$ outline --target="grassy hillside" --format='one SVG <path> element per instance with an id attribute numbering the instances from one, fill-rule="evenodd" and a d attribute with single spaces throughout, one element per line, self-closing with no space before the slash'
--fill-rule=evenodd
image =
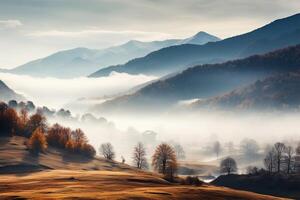
<path id="1" fill-rule="evenodd" d="M 71 155 L 63 151 L 57 149 L 49 148 L 45 153 L 41 153 L 39 157 L 34 157 L 29 154 L 24 143 L 27 140 L 21 137 L 2 138 L 0 140 L 0 189 L 1 199 L 83 199 L 155 199 L 159 200 L 170 199 L 212 199 L 216 200 L 221 199 L 273 200 L 280 199 L 274 197 L 256 194 L 255 193 L 235 190 L 222 187 L 218 187 L 205 184 L 201 186 L 193 186 L 170 183 L 162 179 L 160 175 L 153 173 L 141 171 L 127 165 L 116 162 L 109 162 L 103 159 L 98 158 L 92 159 L 85 159 L 81 156 Z"/>
<path id="2" fill-rule="evenodd" d="M 93 171 L 76 171 L 55 170 L 51 171 L 45 171 L 23 176 L 9 175 L 0 175 L 0 191 L 2 198 L 11 199 L 25 198 L 32 199 L 120 199 L 155 199 L 159 200 L 176 199 L 201 199 L 206 200 L 210 199 L 216 200 L 226 199 L 263 200 L 272 200 L 281 199 L 269 196 L 259 195 L 254 193 L 234 190 L 226 188 L 205 185 L 200 187 L 190 186 L 172 185 L 158 177 L 141 174 L 125 172 Z"/>
<path id="3" fill-rule="evenodd" d="M 9 173 L 29 171 L 38 171 L 48 169 L 56 170 L 60 169 L 75 170 L 107 170 L 114 171 L 133 172 L 137 172 L 136 169 L 127 165 L 116 162 L 109 162 L 104 159 L 100 158 L 96 158 L 90 159 L 83 157 L 85 156 L 71 154 L 64 150 L 57 149 L 49 146 L 45 153 L 42 153 L 37 157 L 32 156 L 24 143 L 28 140 L 26 138 L 22 137 L 15 136 L 10 138 L 0 138 L 0 173 Z"/>

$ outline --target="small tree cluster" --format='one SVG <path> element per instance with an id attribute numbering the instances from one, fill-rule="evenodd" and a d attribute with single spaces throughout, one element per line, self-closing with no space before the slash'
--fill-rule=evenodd
<path id="1" fill-rule="evenodd" d="M 296 147 L 296 149 L 291 146 L 287 146 L 283 143 L 282 142 L 278 142 L 274 144 L 274 145 L 267 153 L 265 158 L 264 161 L 265 168 L 270 172 L 268 173 L 286 173 L 288 174 L 297 172 L 297 165 L 299 165 L 300 161 L 299 157 L 300 153 L 300 151 L 298 155 Z"/>
<path id="2" fill-rule="evenodd" d="M 92 158 L 93 157 L 95 156 L 96 152 L 94 148 L 89 144 L 88 145 L 88 141 L 84 133 L 81 129 L 77 129 L 74 131 L 70 131 L 72 132 L 68 135 L 70 136 L 62 135 L 62 139 L 59 141 L 66 141 L 65 146 L 65 147 L 69 152 L 74 153 L 79 153 L 87 156 Z M 68 140 L 64 140 L 67 138 L 68 136 Z"/>
<path id="3" fill-rule="evenodd" d="M 21 107 L 34 108 L 33 103 L 29 102 L 22 104 L 22 102 L 18 103 L 14 101 L 10 101 L 10 106 L 0 101 L 0 136 L 7 136 L 17 135 L 29 138 L 28 147 L 31 152 L 39 153 L 45 150 L 48 144 L 51 146 L 66 149 L 74 153 L 80 153 L 89 157 L 94 157 L 96 152 L 94 148 L 89 144 L 87 139 L 85 135 L 82 130 L 78 129 L 72 131 L 68 128 L 62 126 L 58 124 L 54 124 L 52 127 L 48 127 L 46 118 L 38 111 L 34 114 L 29 117 L 27 109 L 20 109 L 19 115 L 13 107 Z"/>

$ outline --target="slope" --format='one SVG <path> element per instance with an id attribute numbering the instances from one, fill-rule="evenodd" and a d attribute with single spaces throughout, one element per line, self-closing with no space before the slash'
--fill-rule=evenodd
<path id="1" fill-rule="evenodd" d="M 269 24 L 248 33 L 223 40 L 216 42 L 211 42 L 204 45 L 196 45 L 186 44 L 168 47 L 162 49 L 151 53 L 144 57 L 132 60 L 123 65 L 111 66 L 100 70 L 90 75 L 92 77 L 108 76 L 113 71 L 130 73 L 131 74 L 143 74 L 161 76 L 174 72 L 179 71 L 198 64 L 202 64 L 222 62 L 229 60 L 247 57 L 251 55 L 265 53 L 277 49 L 300 43 L 300 13 L 283 19 L 277 20 Z"/>

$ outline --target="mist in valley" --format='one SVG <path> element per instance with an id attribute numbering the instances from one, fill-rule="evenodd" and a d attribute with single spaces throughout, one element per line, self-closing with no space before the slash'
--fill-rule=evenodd
<path id="1" fill-rule="evenodd" d="M 47 78 L 42 81 L 38 78 L 2 73 L 1 77 L 11 88 L 25 96 L 27 100 L 31 100 L 38 106 L 46 106 L 57 111 L 61 108 L 69 109 L 72 115 L 68 117 L 56 116 L 47 118 L 49 125 L 57 123 L 76 129 L 81 128 L 97 151 L 102 143 L 110 142 L 116 152 L 116 160 L 121 161 L 121 157 L 125 157 L 126 163 L 131 164 L 133 147 L 140 141 L 146 146 L 148 160 L 150 160 L 156 146 L 163 141 L 174 145 L 179 145 L 183 148 L 185 156 L 179 162 L 200 164 L 219 165 L 220 159 L 229 156 L 235 157 L 239 165 L 240 172 L 244 172 L 249 165 L 253 165 L 263 167 L 263 160 L 267 147 L 279 141 L 294 146 L 300 141 L 300 129 L 299 125 L 300 115 L 292 112 L 276 111 L 269 112 L 255 111 L 250 112 L 233 110 L 229 111 L 213 110 L 207 111 L 176 109 L 160 112 L 140 112 L 136 113 L 132 111 L 116 113 L 100 112 L 92 108 L 106 97 L 113 96 L 130 91 L 139 85 L 157 78 L 141 75 L 136 76 L 116 73 L 106 78 L 89 78 L 61 79 Z M 253 147 L 253 140 L 255 148 L 254 155 L 244 153 L 245 149 L 242 145 L 248 145 L 247 140 Z M 219 143 L 219 149 L 216 149 L 216 143 Z"/>

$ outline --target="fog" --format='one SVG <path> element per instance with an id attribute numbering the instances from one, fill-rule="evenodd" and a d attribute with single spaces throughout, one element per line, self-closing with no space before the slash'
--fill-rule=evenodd
<path id="1" fill-rule="evenodd" d="M 56 122 L 72 128 L 82 128 L 88 137 L 89 141 L 97 150 L 102 143 L 111 142 L 115 149 L 117 155 L 116 160 L 120 161 L 120 157 L 124 156 L 127 163 L 131 164 L 132 149 L 137 142 L 143 142 L 146 146 L 149 160 L 154 150 L 155 146 L 161 142 L 176 143 L 180 144 L 183 148 L 186 154 L 185 160 L 194 163 L 202 163 L 204 162 L 217 165 L 219 161 L 212 151 L 212 146 L 214 142 L 219 141 L 223 149 L 220 158 L 229 155 L 226 145 L 232 143 L 232 147 L 235 151 L 236 157 L 244 166 L 252 164 L 262 166 L 265 147 L 279 141 L 295 146 L 300 140 L 300 114 L 295 112 L 273 111 L 266 112 L 262 111 L 222 111 L 218 110 L 200 111 L 194 111 L 170 110 L 161 112 L 151 113 L 142 112 L 136 113 L 130 111 L 123 113 L 100 113 L 95 110 L 88 110 L 97 118 L 103 117 L 108 121 L 83 122 L 78 114 L 82 115 L 87 113 L 88 107 L 92 107 L 104 99 L 100 97 L 115 95 L 128 91 L 140 84 L 153 80 L 156 78 L 142 75 L 132 76 L 133 75 L 115 73 L 108 77 L 104 78 L 90 78 L 62 79 L 49 78 L 41 79 L 24 76 L 0 73 L 0 77 L 5 83 L 17 92 L 24 94 L 28 100 L 32 100 L 37 105 L 52 108 L 61 108 L 71 102 L 79 102 L 75 99 L 82 98 L 87 98 L 86 104 L 83 108 L 81 103 L 77 104 L 77 109 L 70 109 L 73 116 L 72 120 L 57 118 L 49 119 L 49 125 Z M 244 138 L 253 139 L 259 144 L 259 155 L 256 160 L 250 159 L 252 162 L 247 162 L 243 159 L 239 157 L 240 153 L 240 143 Z"/>
<path id="2" fill-rule="evenodd" d="M 81 98 L 99 98 L 116 95 L 126 91 L 137 85 L 156 79 L 154 76 L 136 75 L 131 75 L 124 73 L 112 73 L 109 77 L 93 78 L 82 77 L 70 79 L 46 78 L 40 78 L 23 75 L 18 75 L 6 73 L 0 73 L 0 79 L 6 83 L 11 88 L 18 93 L 22 94 L 26 99 L 31 100 L 36 104 L 41 105 L 46 105 L 52 108 L 60 108 L 69 103 Z"/>

